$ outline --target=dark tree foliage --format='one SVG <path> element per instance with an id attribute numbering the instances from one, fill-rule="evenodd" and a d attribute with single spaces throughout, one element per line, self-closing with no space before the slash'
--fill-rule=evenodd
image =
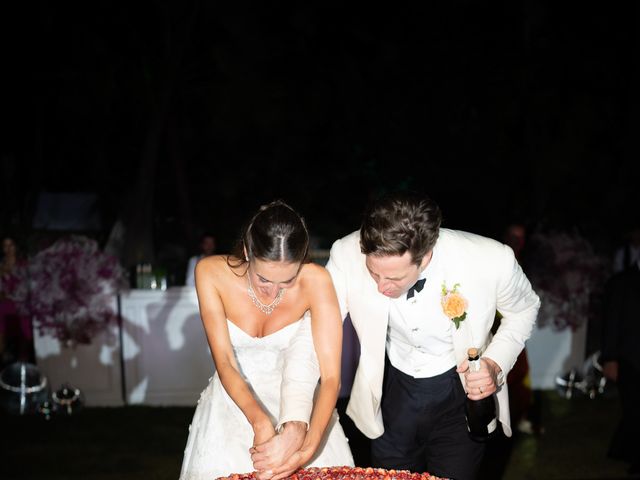
<path id="1" fill-rule="evenodd" d="M 244 218 L 258 205 L 280 196 L 304 213 L 320 247 L 356 228 L 366 200 L 388 189 L 406 188 L 425 190 L 442 204 L 446 225 L 495 236 L 513 218 L 551 225 L 580 228 L 590 235 L 607 235 L 602 226 L 623 228 L 630 204 L 636 204 L 638 103 L 637 6 L 631 2 L 596 5 L 559 2 L 417 2 L 382 6 L 296 2 L 230 2 L 150 0 L 130 2 L 95 1 L 89 2 L 35 2 L 27 7 L 1 6 L 4 45 L 3 138 L 0 144 L 1 230 L 16 225 L 28 230 L 38 192 L 88 191 L 100 194 L 105 239 L 114 221 L 122 219 L 129 232 L 125 264 L 144 258 L 182 263 L 204 229 L 215 231 L 222 251 L 230 247 Z"/>

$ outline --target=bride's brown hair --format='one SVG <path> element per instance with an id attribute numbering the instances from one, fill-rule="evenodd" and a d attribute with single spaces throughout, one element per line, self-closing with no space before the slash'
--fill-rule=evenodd
<path id="1" fill-rule="evenodd" d="M 238 267 L 255 258 L 268 261 L 281 261 L 289 263 L 308 263 L 309 237 L 307 228 L 303 218 L 290 206 L 282 200 L 276 200 L 261 207 L 245 226 L 243 232 L 232 253 L 234 258 L 233 265 L 227 256 L 227 263 L 234 268 Z"/>

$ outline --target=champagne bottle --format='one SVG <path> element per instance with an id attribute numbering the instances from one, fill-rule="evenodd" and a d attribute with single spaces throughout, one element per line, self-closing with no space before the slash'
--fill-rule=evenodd
<path id="1" fill-rule="evenodd" d="M 472 400 L 467 397 L 465 405 L 467 424 L 470 435 L 475 441 L 483 441 L 492 438 L 496 431 L 497 425 L 495 395 L 492 395 L 479 400 Z M 468 353 L 469 369 L 477 372 L 480 368 L 480 358 L 477 348 L 469 348 Z"/>

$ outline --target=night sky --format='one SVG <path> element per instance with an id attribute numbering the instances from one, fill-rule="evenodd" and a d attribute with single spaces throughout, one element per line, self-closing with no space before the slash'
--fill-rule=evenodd
<path id="1" fill-rule="evenodd" d="M 187 0 L 183 1 L 85 2 L 35 2 L 27 6 L 3 5 L 0 12 L 3 39 L 2 138 L 0 144 L 1 232 L 19 231 L 24 239 L 33 237 L 32 220 L 39 193 L 45 192 L 90 192 L 98 195 L 102 228 L 90 234 L 104 242 L 118 217 L 129 227 L 131 245 L 144 243 L 153 258 L 171 257 L 178 262 L 192 250 L 202 230 L 215 231 L 222 250 L 229 249 L 244 219 L 260 204 L 280 197 L 304 214 L 321 248 L 356 228 L 366 200 L 384 191 L 409 188 L 427 192 L 443 207 L 446 226 L 496 237 L 507 222 L 522 221 L 532 228 L 577 230 L 605 247 L 614 245 L 638 215 L 638 12 L 635 2 L 583 3 L 518 1 L 504 2 L 453 1 L 351 6 L 300 2 L 216 2 Z"/>

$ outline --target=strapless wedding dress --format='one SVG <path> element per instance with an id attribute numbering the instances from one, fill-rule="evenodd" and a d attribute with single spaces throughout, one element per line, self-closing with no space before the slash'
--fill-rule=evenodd
<path id="1" fill-rule="evenodd" d="M 253 431 L 244 415 L 226 392 L 216 372 L 201 395 L 191 424 L 179 480 L 211 480 L 234 473 L 246 473 L 254 471 L 249 452 L 253 440 Z M 228 320 L 228 324 L 231 341 L 240 371 L 252 390 L 256 399 L 261 403 L 272 419 L 273 425 L 277 424 L 279 414 L 284 352 L 300 327 L 310 328 L 303 322 L 310 322 L 310 317 L 306 317 L 264 337 L 252 337 Z M 326 430 L 323 442 L 308 466 L 353 466 L 353 460 L 347 439 L 339 423 L 336 410 Z"/>

